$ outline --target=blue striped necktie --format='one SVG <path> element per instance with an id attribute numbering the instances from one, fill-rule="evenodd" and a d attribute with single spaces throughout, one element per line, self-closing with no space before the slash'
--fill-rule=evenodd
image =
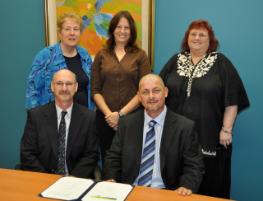
<path id="1" fill-rule="evenodd" d="M 66 160 L 65 155 L 66 143 L 66 129 L 65 116 L 67 113 L 67 111 L 62 111 L 61 114 L 61 119 L 58 132 L 58 144 L 59 142 L 58 151 L 58 162 L 57 169 L 56 173 L 59 174 L 65 174 L 65 166 Z"/>
<path id="2" fill-rule="evenodd" d="M 148 124 L 150 129 L 146 134 L 145 142 L 141 159 L 141 163 L 138 180 L 138 185 L 141 186 L 149 186 L 151 185 L 153 170 L 154 165 L 155 149 L 155 132 L 154 127 L 157 122 L 153 120 L 151 120 Z"/>

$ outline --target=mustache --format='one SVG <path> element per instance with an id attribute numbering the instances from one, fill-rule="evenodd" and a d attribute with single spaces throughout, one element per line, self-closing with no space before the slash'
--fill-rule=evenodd
<path id="1" fill-rule="evenodd" d="M 67 90 L 60 90 L 59 93 L 61 95 L 69 95 L 71 93 Z"/>

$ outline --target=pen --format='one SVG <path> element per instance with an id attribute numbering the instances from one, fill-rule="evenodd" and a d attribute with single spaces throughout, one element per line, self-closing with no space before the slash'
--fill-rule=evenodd
<path id="1" fill-rule="evenodd" d="M 91 196 L 91 198 L 95 198 L 109 200 L 117 200 L 117 198 L 109 197 L 97 195 L 93 195 L 95 196 Z"/>

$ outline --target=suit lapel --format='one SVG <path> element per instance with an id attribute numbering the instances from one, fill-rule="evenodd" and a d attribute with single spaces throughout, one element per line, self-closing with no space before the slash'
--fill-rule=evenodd
<path id="1" fill-rule="evenodd" d="M 173 118 L 169 109 L 167 109 L 167 113 L 165 118 L 164 125 L 161 142 L 160 153 L 160 165 L 161 171 L 163 170 L 167 153 L 168 150 L 171 142 L 173 142 L 174 135 L 177 134 L 173 131 L 177 128 L 174 128 L 174 127 L 176 123 L 176 119 Z"/>
<path id="2" fill-rule="evenodd" d="M 135 150 L 134 150 L 136 161 L 135 167 L 136 167 L 137 172 L 139 172 L 140 164 L 141 162 L 142 148 L 144 141 L 143 143 L 144 119 L 144 110 L 141 110 L 135 118 L 134 126 L 131 128 L 133 128 L 131 133 L 133 136 L 133 142 L 135 145 Z"/>
<path id="3" fill-rule="evenodd" d="M 69 129 L 68 135 L 67 146 L 67 156 L 69 156 L 69 154 L 73 145 L 74 145 L 74 141 L 76 140 L 78 132 L 83 120 L 83 114 L 79 107 L 75 104 L 73 104 L 72 112 L 71 117 Z"/>
<path id="4" fill-rule="evenodd" d="M 46 111 L 43 112 L 45 122 L 43 122 L 45 126 L 46 132 L 53 151 L 55 156 L 59 155 L 58 154 L 58 148 L 57 150 L 58 144 L 58 134 L 57 127 L 58 129 L 57 122 L 57 114 L 54 102 L 50 104 L 49 104 L 46 110 Z"/>

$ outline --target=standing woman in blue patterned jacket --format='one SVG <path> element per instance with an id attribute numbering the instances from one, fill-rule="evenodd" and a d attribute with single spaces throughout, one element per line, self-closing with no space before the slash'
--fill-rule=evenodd
<path id="1" fill-rule="evenodd" d="M 73 13 L 66 13 L 58 18 L 57 24 L 58 34 L 60 41 L 56 44 L 42 49 L 36 56 L 33 62 L 31 70 L 28 78 L 26 92 L 26 108 L 28 109 L 54 101 L 54 97 L 50 88 L 50 84 L 54 73 L 61 69 L 67 68 L 76 74 L 78 85 L 78 90 L 74 97 L 74 101 L 78 103 L 86 106 L 90 109 L 92 109 L 94 105 L 91 100 L 90 85 L 90 77 L 92 60 L 87 51 L 83 48 L 77 45 L 79 43 L 82 22 L 81 18 L 77 15 Z"/>

